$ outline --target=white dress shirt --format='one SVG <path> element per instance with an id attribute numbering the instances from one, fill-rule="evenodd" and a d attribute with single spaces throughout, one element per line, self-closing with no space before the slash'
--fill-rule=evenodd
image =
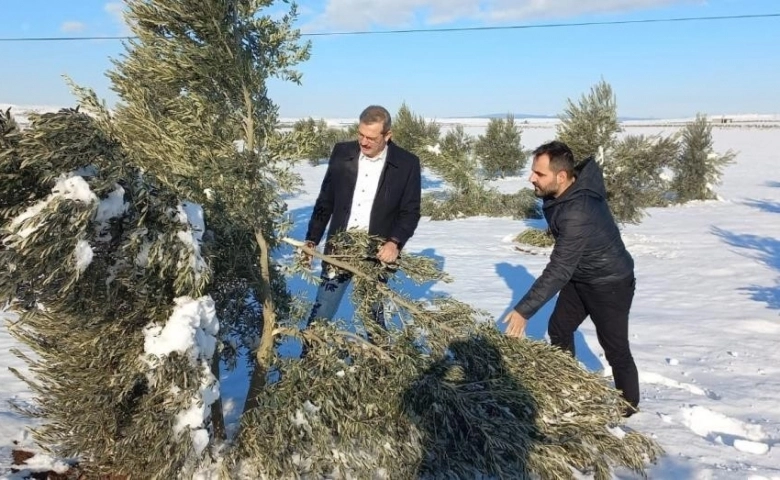
<path id="1" fill-rule="evenodd" d="M 383 151 L 375 157 L 371 158 L 365 156 L 361 151 L 358 162 L 358 173 L 352 203 L 350 215 L 347 226 L 347 229 L 356 228 L 368 230 L 370 220 L 370 216 L 375 196 L 377 191 L 380 177 L 385 164 L 387 153 L 387 146 Z"/>

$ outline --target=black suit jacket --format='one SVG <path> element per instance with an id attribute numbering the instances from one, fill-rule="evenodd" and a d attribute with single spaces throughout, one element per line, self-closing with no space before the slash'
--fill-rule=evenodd
<path id="1" fill-rule="evenodd" d="M 390 141 L 384 167 L 381 174 L 378 187 L 371 211 L 368 233 L 396 241 L 400 250 L 415 231 L 420 219 L 421 183 L 421 168 L 419 158 Z M 331 154 L 327 170 L 309 222 L 306 240 L 319 244 L 329 222 L 328 239 L 337 233 L 346 229 L 351 210 L 354 190 L 357 180 L 360 149 L 357 141 L 336 143 Z M 327 244 L 325 251 L 329 251 Z"/>

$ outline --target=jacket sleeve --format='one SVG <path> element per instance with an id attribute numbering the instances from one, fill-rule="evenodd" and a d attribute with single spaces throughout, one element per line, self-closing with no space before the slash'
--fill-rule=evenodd
<path id="1" fill-rule="evenodd" d="M 570 280 L 582 256 L 588 238 L 592 230 L 592 224 L 586 213 L 586 205 L 582 203 L 578 205 L 573 205 L 561 214 L 557 221 L 559 234 L 557 238 L 548 264 L 542 273 L 536 280 L 523 298 L 516 305 L 514 309 L 527 319 L 531 318 L 540 308 L 562 289 L 565 284 Z M 587 198 L 583 198 L 581 202 L 587 202 Z"/>
<path id="2" fill-rule="evenodd" d="M 421 170 L 420 161 L 417 156 L 410 155 L 411 169 L 402 195 L 398 213 L 392 228 L 390 238 L 398 243 L 400 249 L 412 237 L 418 225 L 421 215 Z"/>
<path id="3" fill-rule="evenodd" d="M 329 160 L 327 169 L 321 185 L 320 191 L 313 208 L 306 235 L 306 241 L 312 241 L 315 245 L 319 244 L 323 236 L 334 209 L 334 203 L 335 193 L 333 185 L 333 179 L 336 174 L 336 163 L 338 144 L 333 149 Z"/>

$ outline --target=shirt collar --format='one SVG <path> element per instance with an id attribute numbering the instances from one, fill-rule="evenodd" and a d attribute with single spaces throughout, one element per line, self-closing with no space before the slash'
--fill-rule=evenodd
<path id="1" fill-rule="evenodd" d="M 359 160 L 364 160 L 370 162 L 384 161 L 385 160 L 387 155 L 388 147 L 389 146 L 385 145 L 384 149 L 375 157 L 372 158 L 367 156 L 361 152 L 359 158 Z"/>

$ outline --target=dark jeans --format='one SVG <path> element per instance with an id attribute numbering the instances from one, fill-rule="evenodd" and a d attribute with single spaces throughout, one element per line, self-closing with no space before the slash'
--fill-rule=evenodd
<path id="1" fill-rule="evenodd" d="M 574 332 L 589 315 L 595 326 L 598 340 L 612 369 L 616 388 L 622 392 L 623 398 L 636 408 L 639 402 L 639 386 L 637 369 L 629 347 L 628 326 L 629 314 L 635 291 L 635 278 L 631 277 L 624 280 L 603 284 L 589 284 L 573 282 L 567 283 L 560 293 L 549 322 L 548 331 L 552 345 L 558 346 L 574 355 Z"/>

